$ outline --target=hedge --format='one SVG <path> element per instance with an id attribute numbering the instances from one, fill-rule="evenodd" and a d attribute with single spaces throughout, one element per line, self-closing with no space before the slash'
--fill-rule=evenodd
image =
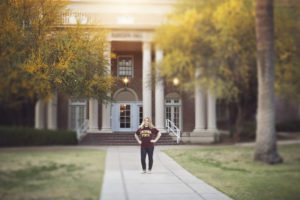
<path id="1" fill-rule="evenodd" d="M 50 130 L 39 130 L 31 128 L 19 127 L 0 127 L 0 145 L 1 147 L 8 146 L 30 146 L 53 145 L 76 145 L 77 143 L 76 132 L 72 131 L 68 131 L 60 130 L 56 131 Z"/>

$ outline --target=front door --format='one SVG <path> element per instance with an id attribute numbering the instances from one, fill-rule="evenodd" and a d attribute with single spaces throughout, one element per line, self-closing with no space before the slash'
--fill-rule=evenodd
<path id="1" fill-rule="evenodd" d="M 112 123 L 112 127 L 113 131 L 122 132 L 132 132 L 136 131 L 139 125 L 139 119 L 140 113 L 139 105 L 136 103 L 116 103 L 112 105 L 112 118 L 113 116 Z"/>

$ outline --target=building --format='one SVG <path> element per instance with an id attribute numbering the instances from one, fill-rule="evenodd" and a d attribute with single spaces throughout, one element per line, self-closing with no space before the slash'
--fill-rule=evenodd
<path id="1" fill-rule="evenodd" d="M 39 100 L 35 107 L 35 128 L 62 129 L 76 129 L 86 122 L 88 128 L 87 132 L 96 133 L 135 132 L 144 117 L 151 116 L 155 125 L 161 132 L 167 132 L 166 119 L 171 121 L 182 131 L 183 141 L 192 142 L 214 142 L 218 133 L 217 122 L 227 116 L 225 111 L 217 115 L 216 104 L 216 99 L 211 91 L 203 91 L 200 87 L 196 87 L 194 94 L 188 94 L 181 91 L 174 85 L 168 85 L 158 77 L 160 72 L 156 71 L 156 77 L 151 77 L 151 62 L 160 62 L 163 58 L 164 53 L 153 42 L 153 36 L 156 28 L 166 21 L 166 15 L 172 11 L 175 0 L 131 0 L 124 2 L 120 0 L 71 0 L 67 7 L 70 11 L 63 16 L 63 26 L 74 25 L 78 19 L 83 24 L 94 27 L 101 26 L 110 29 L 108 40 L 111 51 L 117 55 L 116 59 L 111 59 L 109 70 L 112 75 L 124 78 L 128 83 L 120 83 L 116 91 L 111 91 L 114 102 L 107 104 L 103 104 L 94 99 L 71 99 L 61 94 L 56 94 L 54 98 L 47 102 Z"/>

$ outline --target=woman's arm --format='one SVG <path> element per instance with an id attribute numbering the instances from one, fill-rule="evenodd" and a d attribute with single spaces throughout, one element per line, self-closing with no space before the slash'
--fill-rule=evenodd
<path id="1" fill-rule="evenodd" d="M 141 144 L 141 140 L 139 138 L 137 134 L 134 134 L 135 138 L 139 144 Z"/>
<path id="2" fill-rule="evenodd" d="M 159 139 L 161 137 L 161 133 L 159 131 L 155 139 L 151 140 L 152 143 L 156 143 Z"/>

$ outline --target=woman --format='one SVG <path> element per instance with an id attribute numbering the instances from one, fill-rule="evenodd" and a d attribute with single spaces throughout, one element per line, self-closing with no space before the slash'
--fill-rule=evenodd
<path id="1" fill-rule="evenodd" d="M 149 117 L 145 117 L 139 129 L 135 132 L 135 137 L 137 141 L 141 146 L 141 159 L 142 169 L 143 169 L 142 173 L 146 173 L 146 156 L 148 153 L 148 173 L 151 173 L 152 168 L 153 164 L 153 159 L 154 143 L 156 143 L 162 134 L 156 129 L 152 123 L 150 118 Z"/>

